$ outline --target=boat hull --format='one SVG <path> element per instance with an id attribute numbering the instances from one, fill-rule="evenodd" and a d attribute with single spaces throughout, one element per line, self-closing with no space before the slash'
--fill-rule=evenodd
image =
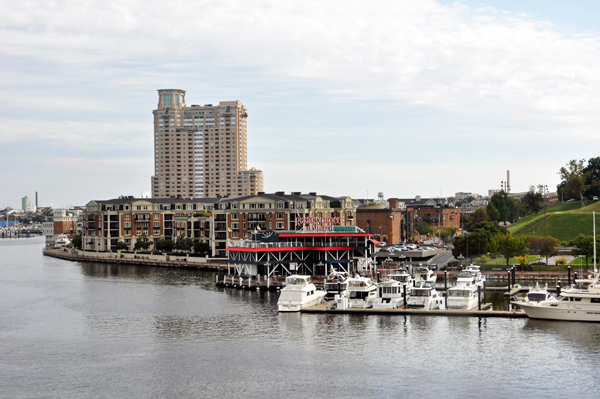
<path id="1" fill-rule="evenodd" d="M 512 302 L 518 305 L 526 312 L 528 317 L 534 319 L 556 320 L 573 321 L 596 322 L 600 322 L 600 309 L 584 309 L 570 308 L 552 307 L 527 304 Z"/>
<path id="2" fill-rule="evenodd" d="M 298 312 L 304 309 L 320 304 L 323 300 L 325 294 L 324 292 L 321 294 L 316 294 L 312 297 L 302 302 L 296 301 L 278 301 L 278 312 Z"/>

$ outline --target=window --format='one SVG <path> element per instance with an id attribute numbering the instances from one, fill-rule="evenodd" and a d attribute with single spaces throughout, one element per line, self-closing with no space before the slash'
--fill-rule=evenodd
<path id="1" fill-rule="evenodd" d="M 239 218 L 239 214 L 231 214 L 231 219 L 234 220 L 238 220 Z"/>
<path id="2" fill-rule="evenodd" d="M 154 228 L 159 228 L 160 226 L 160 222 L 154 222 L 153 225 Z"/>
<path id="3" fill-rule="evenodd" d="M 277 213 L 276 216 L 276 218 L 280 220 L 284 219 L 284 214 L 282 213 Z"/>
<path id="4" fill-rule="evenodd" d="M 125 220 L 129 220 L 131 219 L 131 215 L 130 214 L 126 214 L 125 216 L 124 214 L 124 218 Z"/>
<path id="5" fill-rule="evenodd" d="M 131 228 L 131 222 L 126 222 L 125 221 L 124 226 L 126 229 L 128 228 Z"/>
<path id="6" fill-rule="evenodd" d="M 160 214 L 154 214 L 154 219 L 156 220 L 160 219 Z"/>

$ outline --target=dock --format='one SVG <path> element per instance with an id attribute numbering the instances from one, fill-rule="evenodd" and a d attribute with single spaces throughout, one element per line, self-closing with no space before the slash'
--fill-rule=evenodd
<path id="1" fill-rule="evenodd" d="M 475 309 L 469 310 L 452 309 L 442 310 L 405 309 L 401 308 L 393 309 L 372 309 L 374 308 L 362 309 L 350 308 L 341 310 L 339 309 L 331 309 L 333 302 L 326 302 L 301 311 L 302 313 L 325 314 L 358 314 L 381 315 L 410 315 L 433 316 L 460 317 L 483 317 L 488 318 L 492 317 L 507 318 L 527 318 L 527 313 L 520 311 L 495 311 L 491 310 L 491 304 L 482 305 L 482 310 Z"/>

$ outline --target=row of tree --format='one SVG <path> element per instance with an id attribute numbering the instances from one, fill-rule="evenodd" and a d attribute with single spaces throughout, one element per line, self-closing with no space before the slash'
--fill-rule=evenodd
<path id="1" fill-rule="evenodd" d="M 491 253 L 502 255 L 506 260 L 508 266 L 510 258 L 528 251 L 534 251 L 546 258 L 546 264 L 548 257 L 558 255 L 558 240 L 552 237 L 532 237 L 514 236 L 508 232 L 504 226 L 500 226 L 493 222 L 486 221 L 476 224 L 470 232 L 455 238 L 453 252 L 453 257 L 467 256 L 473 258 L 486 254 Z M 589 260 L 593 258 L 593 237 L 587 235 L 581 234 L 572 242 L 575 248 L 572 252 L 573 255 L 579 255 L 585 257 L 587 267 L 589 264 Z"/>
<path id="2" fill-rule="evenodd" d="M 600 157 L 596 157 L 588 160 L 583 159 L 577 160 L 570 160 L 566 166 L 561 167 L 558 173 L 561 177 L 561 181 L 557 187 L 557 193 L 562 202 L 571 199 L 580 200 L 583 208 L 584 204 L 584 198 L 591 198 L 595 196 L 600 197 Z"/>

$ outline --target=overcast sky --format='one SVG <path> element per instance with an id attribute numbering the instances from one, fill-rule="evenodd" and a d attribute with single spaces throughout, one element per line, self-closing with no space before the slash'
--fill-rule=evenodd
<path id="1" fill-rule="evenodd" d="M 156 108 L 159 88 L 185 89 L 187 105 L 240 99 L 248 109 L 249 166 L 263 170 L 265 191 L 314 191 L 324 194 L 374 198 L 380 190 L 387 197 L 448 196 L 460 191 L 487 194 L 487 190 L 499 188 L 510 169 L 512 192 L 526 191 L 530 185 L 547 184 L 553 191 L 559 182 L 557 171 L 571 159 L 600 157 L 600 31 L 599 1 L 485 1 L 400 0 L 382 1 L 179 1 L 22 1 L 0 3 L 0 207 L 20 207 L 21 197 L 39 195 L 39 206 L 83 205 L 90 200 L 149 193 L 153 164 L 152 110 Z"/>

